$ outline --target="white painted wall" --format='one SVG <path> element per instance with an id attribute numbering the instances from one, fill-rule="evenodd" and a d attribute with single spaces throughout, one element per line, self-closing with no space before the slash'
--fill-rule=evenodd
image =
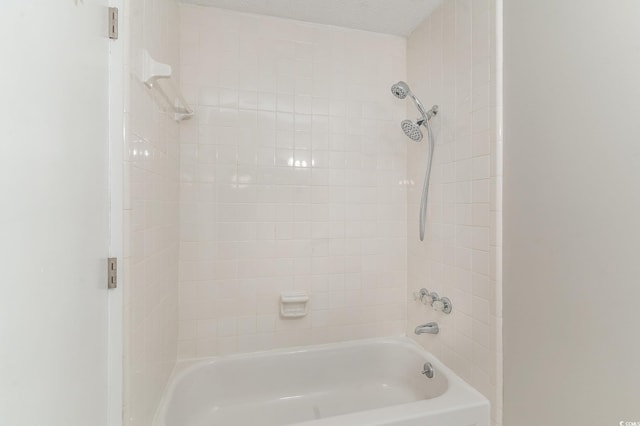
<path id="1" fill-rule="evenodd" d="M 108 253 L 108 173 L 108 40 L 106 36 L 106 0 L 52 2 L 48 0 L 21 1 L 3 1 L 0 16 L 0 50 L 2 54 L 0 120 L 0 265 L 2 270 L 0 308 L 0 424 L 20 426 L 62 426 L 81 425 L 104 426 L 107 420 L 107 311 L 106 260 Z"/>
<path id="2" fill-rule="evenodd" d="M 505 424 L 522 426 L 555 425 L 618 425 L 622 421 L 640 421 L 640 260 L 640 25 L 640 2 L 629 0 L 603 3 L 574 0 L 522 0 L 505 2 L 505 62 L 504 323 L 504 381 Z"/>

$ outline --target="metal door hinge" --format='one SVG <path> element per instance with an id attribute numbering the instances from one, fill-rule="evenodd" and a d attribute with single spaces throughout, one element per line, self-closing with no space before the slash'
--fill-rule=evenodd
<path id="1" fill-rule="evenodd" d="M 117 288 L 117 258 L 108 258 L 108 289 L 113 289 Z"/>
<path id="2" fill-rule="evenodd" d="M 109 16 L 109 27 L 108 31 L 110 39 L 118 39 L 118 8 L 114 7 L 110 7 L 108 12 Z"/>

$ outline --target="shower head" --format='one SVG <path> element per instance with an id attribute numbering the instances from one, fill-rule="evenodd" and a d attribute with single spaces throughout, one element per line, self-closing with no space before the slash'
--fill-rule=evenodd
<path id="1" fill-rule="evenodd" d="M 415 105 L 422 117 L 421 119 L 422 121 L 426 120 L 430 118 L 427 113 L 419 99 L 413 94 L 406 82 L 400 81 L 391 86 L 391 91 L 393 95 L 400 99 L 405 99 L 408 95 Z"/>
<path id="2" fill-rule="evenodd" d="M 400 99 L 405 99 L 407 95 L 411 93 L 409 86 L 404 82 L 403 81 L 399 81 L 399 82 L 391 86 L 391 91 L 394 95 L 395 96 Z"/>
<path id="3" fill-rule="evenodd" d="M 419 99 L 412 93 L 407 83 L 402 81 L 400 81 L 390 87 L 393 95 L 400 99 L 404 99 L 408 96 L 410 97 L 417 109 L 421 115 L 416 122 L 409 120 L 402 121 L 401 126 L 405 134 L 411 139 L 417 142 L 422 141 L 423 135 L 420 126 L 429 120 L 438 113 L 438 107 L 436 104 L 427 112 Z"/>
<path id="4" fill-rule="evenodd" d="M 407 119 L 401 122 L 401 126 L 403 131 L 408 137 L 414 141 L 418 142 L 422 140 L 423 134 L 420 128 L 419 124 Z"/>

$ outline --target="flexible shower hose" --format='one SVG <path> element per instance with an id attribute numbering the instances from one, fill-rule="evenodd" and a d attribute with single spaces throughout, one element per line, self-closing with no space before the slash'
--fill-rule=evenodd
<path id="1" fill-rule="evenodd" d="M 420 214 L 419 223 L 420 241 L 424 240 L 426 217 L 426 211 L 430 178 L 434 148 L 434 144 L 432 132 L 429 121 L 427 118 L 424 122 L 424 124 L 427 130 L 428 140 L 428 149 L 427 168 L 425 174 L 419 216 Z"/>

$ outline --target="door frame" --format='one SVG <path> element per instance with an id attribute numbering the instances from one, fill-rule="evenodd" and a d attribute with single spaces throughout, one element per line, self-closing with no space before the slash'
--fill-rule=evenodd
<path id="1" fill-rule="evenodd" d="M 123 0 L 108 0 L 108 6 L 119 8 L 119 34 L 117 40 L 109 40 L 108 76 L 109 88 L 109 165 L 108 169 L 109 201 L 109 257 L 117 257 L 119 265 L 117 275 L 118 287 L 108 291 L 108 322 L 107 411 L 107 426 L 123 426 L 124 379 L 123 375 L 124 335 L 124 294 L 123 290 L 124 280 L 124 223 L 123 219 L 124 185 L 124 154 L 125 136 L 124 132 L 125 96 L 124 66 L 125 44 L 127 39 L 126 20 Z"/>

